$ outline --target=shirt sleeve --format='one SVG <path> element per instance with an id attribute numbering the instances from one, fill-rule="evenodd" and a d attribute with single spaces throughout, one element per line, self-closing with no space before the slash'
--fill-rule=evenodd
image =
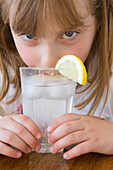
<path id="1" fill-rule="evenodd" d="M 21 96 L 20 94 L 19 98 L 10 104 L 6 104 L 7 101 L 11 98 L 12 98 L 13 94 L 14 96 L 15 90 L 13 86 L 14 85 L 11 85 L 7 94 L 1 102 L 0 100 L 0 116 L 4 116 L 9 115 L 14 113 L 18 114 L 22 113 L 22 100 Z"/>

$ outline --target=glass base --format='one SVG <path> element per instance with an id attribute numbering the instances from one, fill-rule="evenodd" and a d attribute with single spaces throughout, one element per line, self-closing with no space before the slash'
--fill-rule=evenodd
<path id="1" fill-rule="evenodd" d="M 48 144 L 41 144 L 41 149 L 37 152 L 40 153 L 50 153 L 50 147 L 52 147 Z"/>
<path id="2" fill-rule="evenodd" d="M 37 150 L 37 153 L 51 153 L 50 150 L 51 145 L 47 144 L 41 144 L 41 148 L 38 152 Z M 58 153 L 63 151 L 63 149 L 60 149 L 62 150 L 58 151 Z"/>

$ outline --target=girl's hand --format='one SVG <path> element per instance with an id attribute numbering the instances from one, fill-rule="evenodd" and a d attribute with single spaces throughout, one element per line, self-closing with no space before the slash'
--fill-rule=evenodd
<path id="1" fill-rule="evenodd" d="M 22 153 L 19 151 L 22 151 L 26 153 L 30 153 L 32 150 L 38 151 L 40 148 L 41 147 L 39 142 L 37 140 L 41 138 L 42 136 L 42 135 L 39 129 L 35 123 L 28 117 L 22 114 L 18 115 L 12 114 L 14 115 L 7 116 L 0 118 L 0 153 L 4 155 L 16 158 L 20 157 Z M 11 147 L 12 146 L 14 147 Z"/>
<path id="2" fill-rule="evenodd" d="M 106 154 L 113 154 L 113 122 L 110 122 L 96 118 L 94 118 L 90 116 L 86 116 L 74 114 L 68 113 L 70 114 L 65 114 L 62 116 L 58 118 L 53 122 L 51 124 L 47 129 L 47 132 L 51 134 L 50 135 L 48 139 L 48 143 L 52 145 L 50 149 L 51 153 L 55 153 L 64 148 L 68 146 L 74 144 L 78 144 L 68 151 L 63 155 L 65 159 L 70 159 L 83 154 L 90 152 L 96 152 Z"/>

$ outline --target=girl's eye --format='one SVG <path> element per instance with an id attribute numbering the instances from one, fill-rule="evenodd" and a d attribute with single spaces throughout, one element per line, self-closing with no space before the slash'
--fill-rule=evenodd
<path id="1" fill-rule="evenodd" d="M 35 46 L 38 44 L 39 44 L 39 40 L 38 37 L 31 34 L 21 33 L 23 34 L 17 35 L 19 36 L 21 41 L 23 41 L 21 42 L 26 44 L 24 45 Z"/>
<path id="2" fill-rule="evenodd" d="M 77 32 L 65 32 L 62 37 L 62 38 L 66 39 L 70 39 L 76 36 Z"/>
<path id="3" fill-rule="evenodd" d="M 26 34 L 22 34 L 24 35 L 20 35 L 22 36 L 24 40 L 34 40 L 36 38 L 34 36 L 29 34 L 28 35 Z"/>

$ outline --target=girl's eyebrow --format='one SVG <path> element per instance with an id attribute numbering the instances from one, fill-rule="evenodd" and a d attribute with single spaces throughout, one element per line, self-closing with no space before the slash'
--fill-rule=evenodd
<path id="1" fill-rule="evenodd" d="M 31 34 L 35 36 L 41 34 L 41 32 L 37 30 L 38 31 L 34 33 L 27 30 L 28 29 L 22 29 L 24 28 L 20 29 L 16 29 L 12 27 L 13 30 L 15 34 Z M 65 28 L 61 29 L 63 28 L 58 29 L 54 32 L 57 32 L 55 33 L 59 35 L 60 34 L 64 34 L 62 33 L 73 31 L 77 31 L 75 30 L 82 28 L 79 26 L 80 27 L 74 26 Z"/>
<path id="2" fill-rule="evenodd" d="M 86 27 L 85 25 L 81 26 L 73 26 L 68 28 L 68 27 L 64 29 L 62 29 L 64 30 L 57 32 L 61 34 L 66 32 L 70 32 L 79 31 Z"/>
<path id="3" fill-rule="evenodd" d="M 14 32 L 14 33 L 18 35 L 23 34 L 30 34 L 35 35 L 37 33 L 33 34 L 35 33 L 32 33 L 26 29 L 16 29 L 12 27 L 12 29 Z"/>

